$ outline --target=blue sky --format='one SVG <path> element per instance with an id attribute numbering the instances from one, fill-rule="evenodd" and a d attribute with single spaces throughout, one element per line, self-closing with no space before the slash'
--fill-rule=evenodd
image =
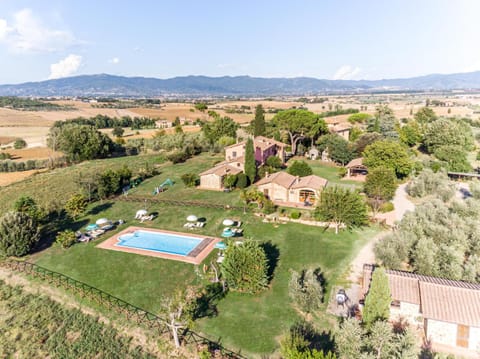
<path id="1" fill-rule="evenodd" d="M 0 83 L 15 83 L 84 74 L 106 73 L 129 76 L 143 76 L 163 78 L 187 75 L 247 75 L 265 77 L 287 77 L 304 76 L 333 79 L 372 79 L 406 77 L 435 73 L 463 72 L 480 70 L 480 27 L 478 23 L 480 1 L 476 0 L 306 0 L 286 1 L 280 0 L 204 1 L 88 0 L 76 1 L 0 0 Z"/>

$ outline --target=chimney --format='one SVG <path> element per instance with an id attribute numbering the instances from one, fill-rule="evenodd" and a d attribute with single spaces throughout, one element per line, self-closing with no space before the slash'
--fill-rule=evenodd
<path id="1" fill-rule="evenodd" d="M 298 184 L 300 179 L 300 177 L 298 176 L 296 176 L 295 183 Z"/>
<path id="2" fill-rule="evenodd" d="M 268 178 L 269 177 L 269 173 L 267 170 L 265 173 L 265 178 Z"/>

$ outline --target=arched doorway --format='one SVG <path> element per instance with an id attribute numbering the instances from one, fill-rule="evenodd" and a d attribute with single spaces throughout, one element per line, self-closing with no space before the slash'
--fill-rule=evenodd
<path id="1" fill-rule="evenodd" d="M 299 191 L 299 202 L 307 204 L 307 203 L 312 204 L 315 202 L 316 198 L 315 192 L 311 190 L 305 189 Z"/>

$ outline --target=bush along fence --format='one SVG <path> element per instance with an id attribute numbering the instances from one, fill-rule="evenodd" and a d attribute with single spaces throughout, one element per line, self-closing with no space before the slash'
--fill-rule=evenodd
<path id="1" fill-rule="evenodd" d="M 188 207 L 193 206 L 198 207 L 219 209 L 243 210 L 245 208 L 236 206 L 231 206 L 227 204 L 218 204 L 206 202 L 196 201 L 182 201 L 166 199 L 148 197 L 131 195 L 121 195 L 116 198 L 116 200 L 124 201 L 129 202 L 140 202 L 144 203 L 146 202 L 153 203 L 170 205 L 175 206 L 184 206 Z"/>
<path id="2" fill-rule="evenodd" d="M 170 334 L 170 330 L 166 324 L 167 322 L 162 318 L 99 289 L 60 273 L 45 268 L 30 262 L 10 259 L 0 262 L 0 266 L 6 267 L 10 270 L 17 271 L 46 281 L 54 286 L 69 290 L 83 298 L 86 298 L 115 312 L 125 316 L 127 320 L 157 331 L 159 335 Z M 243 359 L 247 359 L 240 354 L 225 348 L 220 344 L 213 341 L 193 331 L 187 329 L 181 335 L 181 339 L 185 344 L 206 345 L 210 350 L 219 353 L 223 358 Z"/>

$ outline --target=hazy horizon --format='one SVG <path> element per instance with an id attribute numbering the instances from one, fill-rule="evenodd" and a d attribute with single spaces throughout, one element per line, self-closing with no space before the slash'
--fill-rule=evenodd
<path id="1" fill-rule="evenodd" d="M 217 1 L 197 2 L 192 0 L 164 3 L 153 1 L 127 2 L 105 1 L 101 2 L 85 1 L 81 2 L 54 0 L 47 4 L 29 0 L 1 0 L 0 5 L 0 84 L 13 84 L 79 75 L 104 73 L 132 77 L 150 77 L 164 79 L 180 76 L 199 75 L 212 77 L 231 76 L 245 76 L 269 78 L 310 77 L 320 79 L 370 80 L 404 78 L 436 74 L 462 73 L 480 70 L 480 48 L 475 46 L 480 30 L 476 25 L 476 16 L 480 9 L 480 3 L 473 0 L 452 1 L 444 0 L 426 0 L 419 3 L 411 0 L 383 2 L 379 0 L 363 3 L 352 0 L 310 2 L 264 1 L 260 3 L 248 0 L 239 5 Z"/>

